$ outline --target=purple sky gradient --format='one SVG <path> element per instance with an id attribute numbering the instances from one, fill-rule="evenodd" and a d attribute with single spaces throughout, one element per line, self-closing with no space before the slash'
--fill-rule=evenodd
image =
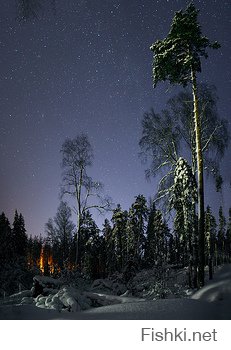
<path id="1" fill-rule="evenodd" d="M 144 113 L 152 107 L 158 112 L 165 107 L 165 103 L 179 89 L 161 83 L 153 90 L 151 74 L 152 55 L 149 46 L 158 39 L 163 39 L 168 33 L 174 12 L 187 6 L 188 1 L 125 0 L 121 1 L 74 1 L 70 0 L 58 2 L 55 15 L 50 8 L 45 9 L 38 20 L 21 23 L 16 20 L 15 1 L 1 1 L 0 66 L 1 87 L 0 100 L 0 211 L 4 211 L 12 222 L 15 208 L 24 215 L 28 234 L 39 234 L 44 232 L 44 225 L 50 217 L 54 216 L 58 207 L 61 178 L 61 159 L 60 148 L 66 137 L 72 138 L 81 132 L 87 133 L 94 150 L 94 166 L 89 170 L 93 178 L 102 181 L 105 186 L 105 193 L 113 198 L 114 204 L 121 203 L 123 209 L 128 209 L 137 194 L 144 194 L 147 198 L 156 194 L 157 180 L 153 179 L 149 184 L 146 180 L 144 173 L 145 167 L 138 158 L 139 148 L 138 143 L 141 136 L 141 121 Z M 231 82 L 230 59 L 230 26 L 231 10 L 230 1 L 194 1 L 200 12 L 199 18 L 204 34 L 212 40 L 218 40 L 222 46 L 220 50 L 210 52 L 209 59 L 202 63 L 202 73 L 198 77 L 198 81 L 216 84 L 219 98 L 218 108 L 220 115 L 230 120 L 230 88 Z M 230 147 L 222 163 L 222 174 L 225 180 L 223 196 L 215 192 L 214 186 L 206 179 L 206 200 L 217 212 L 219 205 L 224 205 L 227 216 L 230 203 Z M 103 221 L 96 216 L 98 222 Z"/>

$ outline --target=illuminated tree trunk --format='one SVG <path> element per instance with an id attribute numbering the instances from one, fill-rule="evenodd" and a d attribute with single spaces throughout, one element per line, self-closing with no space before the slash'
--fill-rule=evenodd
<path id="1" fill-rule="evenodd" d="M 198 260 L 198 282 L 200 287 L 204 285 L 204 276 L 205 254 L 205 247 L 204 212 L 204 191 L 203 168 L 203 158 L 201 140 L 201 122 L 200 118 L 198 105 L 197 86 L 196 75 L 193 67 L 191 71 L 192 86 L 194 109 L 194 120 L 195 126 L 196 144 L 197 166 L 198 193 L 198 251 L 199 255 Z"/>
<path id="2" fill-rule="evenodd" d="M 76 192 L 77 208 L 77 227 L 76 246 L 75 264 L 76 268 L 78 267 L 80 270 L 81 268 L 80 264 L 81 266 L 80 247 L 80 234 L 81 218 L 82 214 L 81 207 L 81 192 L 83 180 L 83 168 L 81 168 L 80 172 L 80 176 L 78 186 L 76 182 L 75 186 L 77 190 Z"/>

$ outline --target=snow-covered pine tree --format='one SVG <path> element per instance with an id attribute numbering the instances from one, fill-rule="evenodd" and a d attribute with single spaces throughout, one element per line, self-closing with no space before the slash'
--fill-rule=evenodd
<path id="1" fill-rule="evenodd" d="M 169 198 L 174 180 L 174 171 L 180 150 L 185 151 L 186 147 L 189 152 L 189 159 L 193 174 L 196 174 L 196 152 L 195 133 L 193 105 L 193 98 L 190 89 L 185 89 L 167 101 L 167 109 L 156 115 L 153 110 L 144 114 L 142 122 L 143 131 L 140 143 L 142 158 L 146 161 L 151 160 L 150 168 L 145 172 L 149 176 L 165 172 L 159 183 L 158 192 L 156 197 L 161 200 L 163 207 L 169 209 Z M 220 118 L 217 109 L 217 96 L 216 89 L 213 85 L 203 84 L 198 84 L 198 105 L 201 121 L 202 147 L 206 172 L 216 180 L 216 185 L 219 178 L 219 164 L 227 147 L 230 136 L 227 125 L 227 120 Z M 182 216 L 178 210 L 175 217 L 175 228 L 174 243 L 176 244 L 175 251 L 177 258 L 170 258 L 182 264 L 185 254 L 182 250 L 184 248 L 180 242 L 181 232 L 184 228 Z M 197 249 L 195 249 L 195 261 L 198 260 L 197 254 Z M 193 235 L 196 239 L 194 243 L 196 248 L 197 243 L 197 235 Z M 197 224 L 197 218 L 195 213 L 195 231 Z M 195 275 L 195 285 L 197 284 Z"/>
<path id="2" fill-rule="evenodd" d="M 168 244 L 167 248 L 167 263 L 171 265 L 174 265 L 179 264 L 178 252 L 178 248 L 177 243 L 178 245 L 177 238 L 174 233 L 169 232 Z"/>
<path id="3" fill-rule="evenodd" d="M 105 219 L 103 226 L 103 230 L 102 231 L 105 243 L 105 256 L 106 254 L 105 260 L 106 258 L 105 265 L 106 275 L 112 275 L 116 270 L 116 261 L 115 246 L 115 242 L 113 234 L 112 228 L 108 219 Z"/>
<path id="4" fill-rule="evenodd" d="M 150 268 L 154 267 L 161 266 L 167 261 L 167 248 L 169 236 L 169 230 L 166 224 L 163 219 L 161 211 L 156 209 L 154 201 L 151 206 L 147 227 L 146 236 L 145 248 L 144 255 L 145 266 Z"/>
<path id="5" fill-rule="evenodd" d="M 156 256 L 155 258 L 156 244 L 156 231 L 154 228 L 155 224 L 154 226 L 156 211 L 156 206 L 154 202 L 150 203 L 150 208 L 148 216 L 148 220 L 147 224 L 146 235 L 144 250 L 144 266 L 149 268 L 154 266 L 155 264 Z"/>
<path id="6" fill-rule="evenodd" d="M 186 242 L 185 237 L 184 218 L 183 209 L 181 205 L 179 205 L 179 203 L 175 205 L 175 212 L 173 232 L 174 232 L 174 246 L 176 255 L 176 259 L 175 260 L 177 265 L 182 267 L 183 266 L 187 265 L 186 259 L 188 259 L 188 257 L 186 253 Z"/>
<path id="7" fill-rule="evenodd" d="M 211 43 L 208 38 L 202 35 L 201 29 L 197 18 L 199 12 L 192 3 L 183 11 L 176 12 L 172 22 L 171 28 L 167 37 L 163 41 L 157 40 L 151 47 L 153 54 L 153 77 L 154 87 L 158 82 L 167 80 L 172 84 L 179 84 L 185 86 L 191 82 L 192 89 L 194 112 L 195 137 L 197 166 L 198 186 L 198 227 L 199 243 L 198 247 L 199 253 L 199 286 L 204 286 L 204 246 L 205 242 L 204 225 L 204 195 L 203 160 L 201 134 L 201 119 L 199 111 L 197 84 L 197 73 L 201 71 L 201 57 L 208 58 L 207 48 L 211 48 L 218 49 L 220 46 L 217 42 Z"/>
<path id="8" fill-rule="evenodd" d="M 145 240 L 146 223 L 147 221 L 148 209 L 144 195 L 139 195 L 135 197 L 135 202 L 131 206 L 129 210 L 127 223 L 126 227 L 127 245 L 127 260 L 132 261 L 138 266 L 140 266 L 143 255 L 144 244 Z"/>
<path id="9" fill-rule="evenodd" d="M 128 214 L 127 211 L 123 211 L 120 204 L 118 204 L 116 208 L 113 212 L 112 219 L 113 226 L 112 231 L 112 235 L 114 243 L 116 259 L 116 270 L 120 272 L 122 271 L 126 264 L 127 260 L 127 244 L 126 227 Z"/>
<path id="10" fill-rule="evenodd" d="M 179 238 L 181 254 L 184 254 L 181 258 L 184 266 L 188 266 L 189 274 L 189 284 L 191 288 L 196 282 L 196 277 L 198 265 L 196 253 L 198 248 L 197 243 L 197 234 L 195 222 L 196 221 L 195 210 L 195 205 L 197 198 L 196 185 L 196 181 L 191 168 L 188 163 L 184 158 L 180 157 L 177 162 L 174 175 L 174 184 L 172 190 L 172 196 L 170 201 L 171 207 L 176 210 L 175 226 L 178 230 L 177 235 Z M 197 288 L 197 285 L 193 286 Z"/>
<path id="11" fill-rule="evenodd" d="M 92 276 L 94 268 L 95 268 L 95 272 L 98 268 L 98 261 L 95 262 L 95 267 L 92 265 L 94 264 L 93 259 L 94 256 L 97 256 L 99 253 L 96 248 L 98 243 L 97 242 L 99 234 L 99 229 L 96 224 L 90 212 L 91 211 L 87 211 L 83 213 L 82 219 L 80 225 L 80 237 L 79 246 L 81 250 L 81 265 L 84 272 L 91 276 Z M 93 247 L 95 247 L 95 253 L 94 251 Z"/>
<path id="12" fill-rule="evenodd" d="M 81 225 L 81 242 L 83 255 L 82 268 L 83 273 L 87 276 L 93 279 L 102 278 L 106 277 L 106 248 L 105 239 L 104 235 L 100 234 L 100 231 L 92 217 L 89 211 L 88 211 L 83 219 L 84 219 Z"/>

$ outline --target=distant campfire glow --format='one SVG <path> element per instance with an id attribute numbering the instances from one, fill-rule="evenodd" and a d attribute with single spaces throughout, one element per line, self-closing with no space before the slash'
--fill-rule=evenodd
<path id="1" fill-rule="evenodd" d="M 50 274 L 54 274 L 55 266 L 54 268 L 53 258 L 51 254 L 48 256 L 48 265 Z"/>
<path id="2" fill-rule="evenodd" d="M 44 259 L 44 248 L 42 247 L 41 249 L 39 261 L 39 268 L 42 274 L 44 274 L 44 268 L 45 264 Z"/>
<path id="3" fill-rule="evenodd" d="M 27 264 L 29 269 L 33 269 L 36 265 L 42 275 L 53 275 L 60 274 L 62 269 L 59 265 L 58 262 L 54 261 L 53 254 L 52 256 L 51 250 L 46 248 L 46 245 L 42 246 L 41 247 L 40 254 L 38 260 L 37 258 L 36 262 L 34 261 L 31 255 L 28 255 L 27 260 Z M 64 268 L 70 271 L 72 271 L 75 269 L 75 265 L 72 263 L 68 262 L 64 264 Z"/>

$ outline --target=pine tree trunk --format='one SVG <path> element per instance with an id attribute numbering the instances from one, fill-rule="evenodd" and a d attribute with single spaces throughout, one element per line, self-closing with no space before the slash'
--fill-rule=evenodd
<path id="1" fill-rule="evenodd" d="M 197 225 L 198 226 L 196 214 L 196 206 L 194 202 L 193 207 L 193 235 L 192 239 L 193 253 L 193 286 L 194 288 L 198 288 L 198 229 Z"/>
<path id="2" fill-rule="evenodd" d="M 79 248 L 80 236 L 79 238 L 80 234 L 80 214 L 78 214 L 77 217 L 77 229 L 76 242 L 76 246 L 75 261 L 75 267 L 77 268 L 79 264 Z"/>
<path id="3" fill-rule="evenodd" d="M 77 181 L 75 185 L 76 191 L 77 209 L 77 230 L 76 245 L 75 264 L 76 268 L 82 269 L 81 268 L 80 264 L 81 265 L 80 246 L 80 234 L 81 216 L 81 193 L 83 178 L 83 168 L 81 168 L 80 172 L 80 176 L 78 185 L 77 186 Z"/>
<path id="4" fill-rule="evenodd" d="M 191 75 L 192 81 L 192 87 L 194 107 L 194 117 L 196 140 L 197 167 L 198 189 L 198 254 L 199 252 L 198 277 L 199 287 L 202 287 L 204 284 L 204 276 L 205 254 L 205 244 L 204 221 L 204 191 L 203 168 L 203 158 L 201 140 L 201 125 L 198 104 L 197 87 L 196 76 L 195 72 L 192 67 Z"/>
<path id="5" fill-rule="evenodd" d="M 193 260 L 192 241 L 192 231 L 190 225 L 190 221 L 189 208 L 185 205 L 183 203 L 184 222 L 185 237 L 186 241 L 185 258 L 185 262 L 188 268 L 188 280 L 189 288 L 191 288 L 193 287 L 192 280 L 192 276 Z"/>

